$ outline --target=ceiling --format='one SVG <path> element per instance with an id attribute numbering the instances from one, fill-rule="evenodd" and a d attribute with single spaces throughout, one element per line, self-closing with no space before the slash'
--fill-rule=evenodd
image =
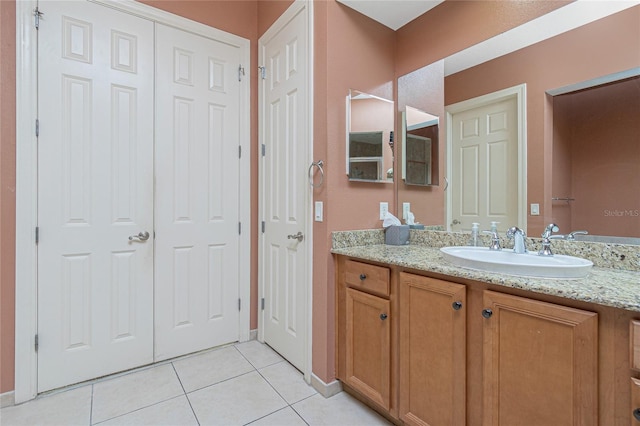
<path id="1" fill-rule="evenodd" d="M 339 2 L 363 14 L 388 27 L 395 31 L 396 30 L 443 2 L 445 0 L 336 0 Z"/>

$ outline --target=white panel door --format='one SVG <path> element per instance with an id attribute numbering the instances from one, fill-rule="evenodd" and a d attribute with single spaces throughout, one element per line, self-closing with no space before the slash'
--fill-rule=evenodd
<path id="1" fill-rule="evenodd" d="M 265 228 L 261 242 L 261 273 L 264 302 L 263 316 L 262 320 L 264 341 L 300 370 L 305 371 L 307 336 L 307 323 L 310 313 L 307 309 L 307 273 L 306 260 L 310 239 L 304 238 L 307 227 L 307 205 L 309 186 L 307 178 L 308 156 L 308 91 L 306 7 L 293 16 L 279 31 L 270 30 L 260 41 L 260 61 L 266 68 L 265 79 L 261 81 L 262 134 L 261 139 L 266 147 L 262 165 L 261 214 L 265 223 Z M 302 241 L 292 237 L 298 234 L 302 235 Z"/>
<path id="2" fill-rule="evenodd" d="M 239 340 L 239 333 L 239 110 L 240 85 L 238 71 L 240 60 L 239 48 L 157 23 L 156 30 L 157 85 L 156 94 L 156 244 L 155 345 L 156 361 Z"/>
<path id="3" fill-rule="evenodd" d="M 150 21 L 116 12 L 109 8 L 84 2 L 43 2 L 39 9 L 44 13 L 39 32 L 38 67 L 40 136 L 38 142 L 38 224 L 39 228 L 38 261 L 38 393 L 51 389 L 153 362 L 153 240 L 128 239 L 130 235 L 153 231 L 153 27 Z"/>
<path id="4" fill-rule="evenodd" d="M 479 222 L 484 229 L 489 229 L 489 221 L 499 221 L 499 230 L 503 231 L 512 226 L 518 226 L 518 153 L 517 130 L 517 99 L 513 97 L 508 99 L 457 113 L 453 115 L 452 130 L 452 169 L 451 178 L 452 215 L 453 222 L 451 226 L 452 230 L 470 230 L 473 222 Z"/>

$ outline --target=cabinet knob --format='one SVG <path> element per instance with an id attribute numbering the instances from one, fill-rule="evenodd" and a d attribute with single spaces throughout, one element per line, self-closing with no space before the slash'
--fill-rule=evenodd
<path id="1" fill-rule="evenodd" d="M 382 320 L 386 320 L 388 316 L 386 313 L 382 313 L 381 315 L 380 313 L 380 319 Z"/>
<path id="2" fill-rule="evenodd" d="M 461 309 L 462 307 L 462 303 L 460 301 L 456 301 L 452 303 L 452 306 L 455 311 L 456 309 L 456 311 Z"/>
<path id="3" fill-rule="evenodd" d="M 633 410 L 633 417 L 638 421 L 640 421 L 640 408 L 635 408 L 637 409 Z"/>
<path id="4" fill-rule="evenodd" d="M 489 318 L 493 315 L 493 311 L 490 309 L 483 309 L 482 314 L 483 317 L 488 319 Z"/>
<path id="5" fill-rule="evenodd" d="M 361 273 L 359 277 L 360 279 L 361 280 L 365 280 L 367 278 L 366 274 L 362 273 L 362 275 Z"/>

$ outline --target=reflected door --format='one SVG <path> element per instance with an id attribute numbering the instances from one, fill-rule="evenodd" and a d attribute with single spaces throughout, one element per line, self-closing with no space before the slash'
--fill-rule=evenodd
<path id="1" fill-rule="evenodd" d="M 452 151 L 451 192 L 452 206 L 450 230 L 470 230 L 474 221 L 480 223 L 482 228 L 488 229 L 490 221 L 500 222 L 499 229 L 504 230 L 518 223 L 518 170 L 517 107 L 516 97 L 507 99 L 454 114 L 452 121 Z"/>

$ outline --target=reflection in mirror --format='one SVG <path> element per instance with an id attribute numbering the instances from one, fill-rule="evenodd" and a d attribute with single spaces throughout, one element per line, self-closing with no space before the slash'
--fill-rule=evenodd
<path id="1" fill-rule="evenodd" d="M 389 100 L 351 89 L 347 100 L 347 158 L 346 171 L 351 181 L 381 182 L 393 182 L 393 147 L 394 103 Z"/>
<path id="2" fill-rule="evenodd" d="M 446 106 L 526 83 L 526 196 L 522 213 L 526 217 L 516 225 L 526 228 L 528 236 L 538 237 L 547 223 L 558 222 L 561 234 L 587 229 L 589 235 L 576 235 L 576 240 L 592 239 L 598 241 L 638 240 L 640 194 L 636 191 L 623 196 L 622 188 L 638 188 L 640 172 L 637 153 L 640 148 L 639 129 L 603 101 L 594 101 L 596 115 L 584 116 L 579 127 L 559 118 L 560 107 L 586 102 L 584 98 L 563 101 L 554 90 L 626 71 L 640 68 L 638 19 L 640 6 L 636 5 L 551 37 L 493 59 L 487 55 L 483 62 L 469 62 L 446 74 L 443 83 Z M 417 70 L 398 79 L 398 106 L 419 105 L 425 111 L 433 110 L 418 103 L 430 100 L 430 93 L 415 89 Z M 439 207 L 438 200 L 423 200 L 412 199 L 411 209 L 429 212 Z M 556 146 L 556 137 L 563 127 L 565 132 L 575 134 L 570 146 Z M 409 198 L 407 187 L 401 183 L 398 187 L 398 209 Z M 631 139 L 636 142 L 622 147 L 617 144 L 631 128 Z M 625 92 L 639 103 L 640 92 L 637 86 Z M 606 53 L 606 57 L 593 61 L 594 46 L 600 46 L 597 51 Z M 449 71 L 459 55 L 455 54 L 444 60 Z M 580 10 L 589 2 L 573 2 L 559 10 L 575 5 Z M 614 230 L 614 223 L 624 221 L 630 226 Z M 627 108 L 633 116 L 633 123 L 638 122 L 638 110 Z M 515 40 L 508 32 L 495 40 Z M 593 147 L 580 149 L 594 135 Z M 412 87 L 404 88 L 401 83 L 406 80 L 413 82 Z M 469 50 L 480 51 L 485 44 L 481 43 Z M 598 2 L 602 7 L 622 2 Z M 612 158 L 617 151 L 626 152 L 616 160 Z M 480 229 L 487 229 L 490 224 L 482 223 Z M 561 155 L 573 157 L 561 161 Z M 622 101 L 623 96 L 617 96 L 617 102 Z"/>
<path id="3" fill-rule="evenodd" d="M 438 185 L 438 175 L 439 120 L 438 116 L 433 115 L 407 105 L 404 115 L 402 146 L 402 177 L 406 185 Z"/>
<path id="4" fill-rule="evenodd" d="M 587 229 L 590 235 L 580 236 L 581 240 L 599 240 L 599 235 L 640 238 L 640 198 L 637 191 L 640 186 L 640 98 L 640 79 L 637 75 L 640 69 L 635 69 L 636 76 L 564 93 L 553 96 L 553 149 L 552 214 L 556 223 L 565 231 Z"/>

